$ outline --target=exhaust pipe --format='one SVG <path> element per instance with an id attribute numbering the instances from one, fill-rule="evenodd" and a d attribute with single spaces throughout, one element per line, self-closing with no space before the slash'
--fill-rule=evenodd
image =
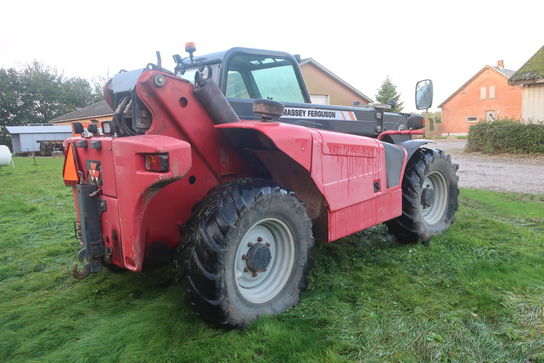
<path id="1" fill-rule="evenodd" d="M 215 124 L 222 124 L 241 121 L 230 104 L 216 83 L 210 78 L 204 79 L 198 71 L 196 79 L 196 86 L 193 92 L 195 96 L 209 114 Z"/>

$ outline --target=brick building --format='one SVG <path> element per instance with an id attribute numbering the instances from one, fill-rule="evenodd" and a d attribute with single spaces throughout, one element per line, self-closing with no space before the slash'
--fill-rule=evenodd
<path id="1" fill-rule="evenodd" d="M 443 102 L 438 107 L 442 109 L 442 122 L 439 129 L 442 134 L 464 135 L 468 133 L 470 125 L 483 121 L 492 121 L 506 118 L 520 120 L 522 107 L 522 87 L 509 85 L 508 80 L 515 72 L 511 70 L 505 69 L 503 61 L 499 61 L 497 66 L 485 66 Z"/>

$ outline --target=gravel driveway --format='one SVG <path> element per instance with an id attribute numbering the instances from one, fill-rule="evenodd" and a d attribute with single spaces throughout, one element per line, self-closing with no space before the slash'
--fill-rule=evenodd
<path id="1" fill-rule="evenodd" d="M 433 147 L 439 148 L 450 154 L 453 162 L 459 164 L 459 186 L 466 188 L 471 188 L 510 192 L 531 193 L 544 193 L 544 156 L 531 157 L 516 155 L 488 155 L 480 153 L 465 153 L 464 150 L 466 144 L 466 140 L 445 141 L 439 140 Z"/>

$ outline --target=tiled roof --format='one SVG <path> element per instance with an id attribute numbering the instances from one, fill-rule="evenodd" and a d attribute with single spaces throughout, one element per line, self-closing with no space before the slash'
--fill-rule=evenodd
<path id="1" fill-rule="evenodd" d="M 510 77 L 509 83 L 512 84 L 531 83 L 544 82 L 544 46 L 542 46 L 525 64 Z"/>
<path id="2" fill-rule="evenodd" d="M 500 67 L 490 66 L 497 71 L 501 72 L 501 73 L 510 78 L 515 72 L 514 70 L 507 69 Z"/>
<path id="3" fill-rule="evenodd" d="M 113 111 L 106 102 L 103 100 L 75 111 L 66 114 L 58 117 L 50 121 L 53 122 L 70 121 L 72 120 L 88 118 L 114 114 Z"/>

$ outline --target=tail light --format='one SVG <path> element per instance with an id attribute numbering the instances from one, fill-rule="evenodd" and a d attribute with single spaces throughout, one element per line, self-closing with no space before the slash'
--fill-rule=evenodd
<path id="1" fill-rule="evenodd" d="M 161 154 L 145 154 L 145 167 L 147 171 L 160 172 L 169 172 L 169 165 L 168 154 L 163 153 Z"/>

